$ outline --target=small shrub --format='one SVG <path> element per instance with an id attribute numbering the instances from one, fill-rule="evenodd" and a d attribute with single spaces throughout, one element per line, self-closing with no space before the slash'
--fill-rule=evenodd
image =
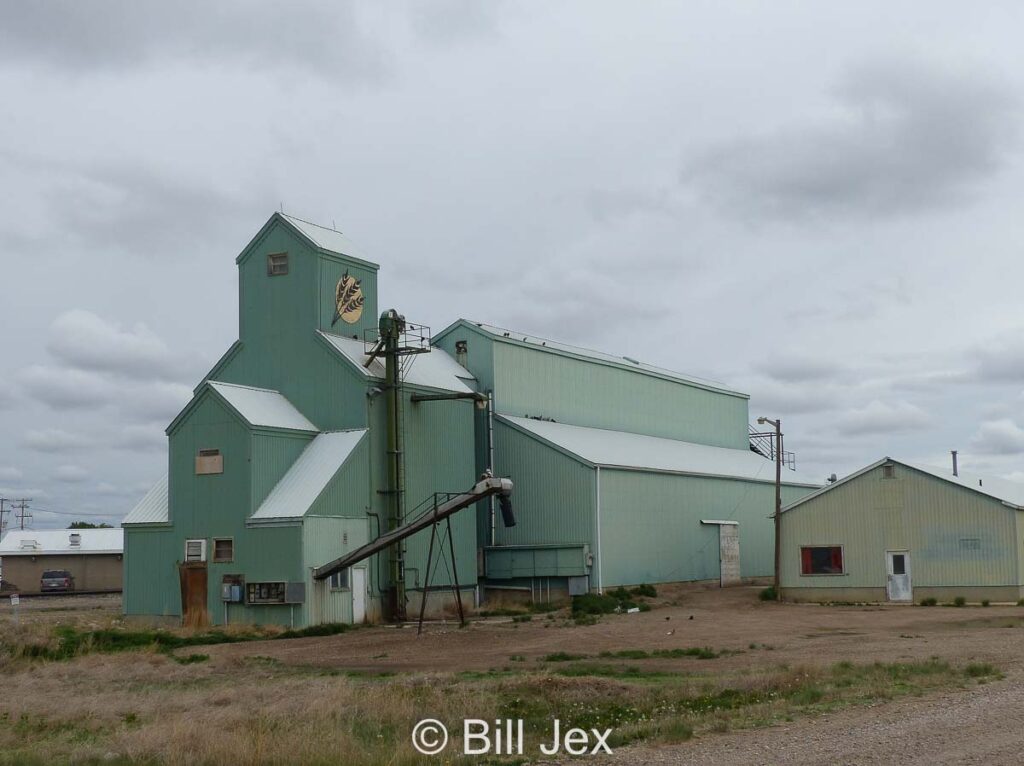
<path id="1" fill-rule="evenodd" d="M 653 598 L 657 597 L 657 592 L 654 586 L 645 583 L 634 588 L 629 592 L 633 595 L 642 597 Z"/>
<path id="2" fill-rule="evenodd" d="M 200 663 L 209 660 L 209 655 L 205 654 L 193 653 L 183 657 L 172 655 L 172 658 L 178 663 L 184 665 Z"/>
<path id="3" fill-rule="evenodd" d="M 528 622 L 532 621 L 532 615 L 526 614 L 528 615 L 521 615 L 513 617 L 512 620 L 513 623 L 521 623 Z"/>
<path id="4" fill-rule="evenodd" d="M 629 591 L 621 586 L 609 591 L 606 595 L 619 601 L 628 601 L 631 595 Z"/>
<path id="5" fill-rule="evenodd" d="M 646 603 L 640 603 L 638 608 L 642 612 L 648 612 L 652 609 L 650 605 Z"/>
<path id="6" fill-rule="evenodd" d="M 997 675 L 998 673 L 994 666 L 989 663 L 974 663 L 967 665 L 964 669 L 964 673 L 967 677 L 974 678 L 980 678 Z"/>
<path id="7" fill-rule="evenodd" d="M 937 605 L 937 599 L 933 597 L 929 597 L 921 600 L 920 605 L 926 607 L 933 607 Z"/>
<path id="8" fill-rule="evenodd" d="M 1024 598 L 1022 598 L 1017 601 L 1017 606 L 1024 606 Z"/>
<path id="9" fill-rule="evenodd" d="M 778 599 L 777 593 L 774 586 L 770 586 L 760 591 L 759 598 L 762 601 L 777 601 Z"/>
<path id="10" fill-rule="evenodd" d="M 510 661 L 515 662 L 524 662 L 526 658 L 522 655 L 516 654 L 510 656 Z"/>
<path id="11" fill-rule="evenodd" d="M 588 655 L 578 654 L 572 654 L 564 652 L 556 652 L 545 656 L 542 661 L 547 662 L 567 662 L 586 659 Z"/>
<path id="12" fill-rule="evenodd" d="M 964 607 L 966 604 L 966 599 L 961 596 L 956 596 L 953 601 L 953 607 Z"/>

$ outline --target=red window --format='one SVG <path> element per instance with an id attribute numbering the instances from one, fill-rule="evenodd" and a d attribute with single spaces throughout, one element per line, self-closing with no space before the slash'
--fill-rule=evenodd
<path id="1" fill-rule="evenodd" d="M 835 575 L 844 573 L 843 550 L 841 546 L 810 546 L 801 548 L 801 575 Z"/>

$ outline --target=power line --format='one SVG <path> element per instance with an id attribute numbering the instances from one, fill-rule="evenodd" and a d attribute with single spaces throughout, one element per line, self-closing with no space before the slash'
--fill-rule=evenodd
<path id="1" fill-rule="evenodd" d="M 32 514 L 27 512 L 27 505 L 33 499 L 29 498 L 20 498 L 11 502 L 12 507 L 17 509 L 14 514 L 18 520 L 20 530 L 24 531 L 26 520 L 31 521 L 32 517 Z"/>
<path id="2" fill-rule="evenodd" d="M 51 514 L 68 516 L 91 517 L 123 517 L 125 513 L 97 513 L 82 511 L 75 512 L 67 511 L 59 511 L 46 509 L 33 506 L 32 510 L 36 512 Z"/>

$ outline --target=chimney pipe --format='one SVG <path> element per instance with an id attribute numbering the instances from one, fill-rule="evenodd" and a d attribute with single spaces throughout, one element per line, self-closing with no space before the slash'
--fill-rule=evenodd
<path id="1" fill-rule="evenodd" d="M 958 454 L 957 450 L 951 450 L 952 462 L 953 475 L 958 477 Z"/>

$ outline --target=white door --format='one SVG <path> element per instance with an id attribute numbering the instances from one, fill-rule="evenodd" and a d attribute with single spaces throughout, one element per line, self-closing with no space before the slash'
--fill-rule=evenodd
<path id="1" fill-rule="evenodd" d="M 352 601 L 353 623 L 360 624 L 364 622 L 366 617 L 366 569 L 363 567 L 351 568 L 351 585 Z"/>
<path id="2" fill-rule="evenodd" d="M 738 525 L 732 524 L 719 524 L 720 550 L 720 583 L 721 587 L 741 584 Z"/>
<path id="3" fill-rule="evenodd" d="M 911 580 L 910 557 L 908 551 L 886 551 L 887 575 L 887 596 L 890 601 L 908 602 L 912 601 L 912 589 Z"/>

